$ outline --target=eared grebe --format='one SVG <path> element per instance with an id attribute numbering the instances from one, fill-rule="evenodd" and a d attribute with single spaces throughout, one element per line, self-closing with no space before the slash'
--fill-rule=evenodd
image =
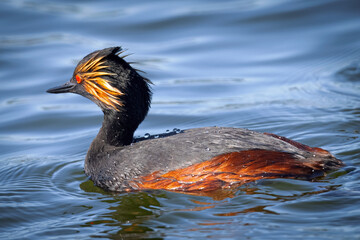
<path id="1" fill-rule="evenodd" d="M 101 129 L 89 148 L 85 161 L 85 172 L 97 186 L 112 191 L 129 191 L 147 189 L 163 189 L 176 191 L 205 192 L 237 185 L 260 179 L 291 178 L 310 179 L 325 175 L 325 172 L 337 169 L 344 164 L 327 151 L 319 148 L 313 148 L 277 135 L 265 133 L 260 133 L 244 129 L 217 127 L 209 127 L 178 131 L 162 134 L 153 137 L 133 138 L 133 134 L 148 112 L 151 100 L 150 81 L 143 77 L 120 56 L 121 47 L 113 47 L 93 52 L 79 62 L 70 81 L 61 86 L 49 89 L 48 93 L 63 93 L 70 92 L 79 94 L 95 102 L 103 110 L 104 118 Z"/>

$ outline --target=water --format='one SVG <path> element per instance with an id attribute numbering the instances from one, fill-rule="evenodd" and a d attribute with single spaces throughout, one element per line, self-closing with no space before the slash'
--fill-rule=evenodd
<path id="1" fill-rule="evenodd" d="M 128 1 L 78 1 L 2 0 L 0 4 L 0 82 L 0 235 L 0 239 L 133 239 L 140 238 L 173 239 L 270 239 L 360 239 L 360 146 L 359 142 L 360 120 L 360 3 L 355 0 L 292 1 L 288 0 L 259 1 Z M 140 126 L 136 134 L 143 137 L 145 133 L 158 134 L 175 128 L 182 129 L 213 125 L 250 128 L 254 130 L 279 134 L 309 145 L 327 149 L 345 162 L 347 167 L 314 182 L 281 179 L 261 181 L 241 187 L 237 192 L 213 197 L 195 196 L 164 191 L 154 191 L 118 194 L 107 193 L 93 186 L 83 173 L 83 161 L 90 143 L 98 131 L 102 118 L 100 110 L 88 100 L 76 95 L 49 95 L 44 90 L 69 80 L 76 63 L 90 51 L 120 44 L 133 54 L 126 59 L 139 62 L 134 66 L 146 72 L 145 76 L 154 82 L 153 105 L 147 118 Z"/>

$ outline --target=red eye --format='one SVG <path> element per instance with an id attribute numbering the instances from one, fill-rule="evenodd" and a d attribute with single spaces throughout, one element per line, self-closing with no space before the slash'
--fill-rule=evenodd
<path id="1" fill-rule="evenodd" d="M 75 76 L 75 77 L 78 84 L 80 84 L 82 81 L 81 77 L 78 75 Z"/>

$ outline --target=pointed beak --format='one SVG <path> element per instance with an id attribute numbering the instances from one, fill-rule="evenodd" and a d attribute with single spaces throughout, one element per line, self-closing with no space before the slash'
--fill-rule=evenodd
<path id="1" fill-rule="evenodd" d="M 72 91 L 76 85 L 77 84 L 70 82 L 68 82 L 63 85 L 48 89 L 47 92 L 50 93 L 63 93 L 72 92 Z"/>

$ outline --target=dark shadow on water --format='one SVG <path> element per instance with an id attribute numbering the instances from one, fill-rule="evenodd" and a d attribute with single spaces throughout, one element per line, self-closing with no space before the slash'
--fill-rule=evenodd
<path id="1" fill-rule="evenodd" d="M 93 193 L 99 193 L 107 197 L 101 201 L 108 203 L 109 207 L 96 217 L 98 220 L 90 221 L 80 227 L 92 227 L 98 225 L 111 227 L 111 230 L 105 230 L 96 235 L 91 236 L 94 238 L 100 238 L 105 237 L 111 239 L 123 239 L 131 236 L 131 238 L 148 238 L 148 232 L 155 231 L 151 228 L 141 224 L 150 219 L 155 218 L 160 215 L 157 212 L 160 204 L 157 198 L 164 198 L 165 194 L 161 192 L 153 193 L 144 192 L 124 193 L 115 193 L 107 192 L 98 187 L 94 186 L 93 181 L 89 180 L 80 184 L 80 187 L 83 191 Z"/>
<path id="2" fill-rule="evenodd" d="M 356 82 L 360 81 L 360 64 L 359 62 L 355 62 L 339 70 L 335 75 L 338 79 L 345 81 L 352 81 Z"/>

